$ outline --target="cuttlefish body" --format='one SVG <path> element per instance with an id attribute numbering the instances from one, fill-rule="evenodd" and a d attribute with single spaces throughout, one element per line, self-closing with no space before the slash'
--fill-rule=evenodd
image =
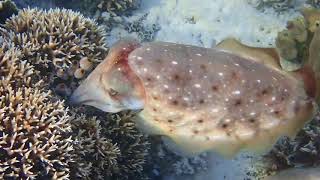
<path id="1" fill-rule="evenodd" d="M 142 109 L 137 116 L 136 122 L 138 127 L 151 134 L 163 135 L 170 138 L 182 153 L 194 154 L 210 150 L 214 150 L 226 156 L 232 156 L 243 148 L 260 152 L 271 147 L 280 136 L 294 136 L 303 125 L 314 116 L 316 108 L 315 97 L 315 82 L 312 69 L 307 67 L 295 72 L 285 72 L 281 70 L 276 52 L 272 49 L 249 47 L 229 38 L 214 48 L 206 48 L 163 42 L 138 43 L 133 41 L 120 41 L 111 49 L 107 57 L 89 76 L 72 95 L 71 99 L 72 103 L 81 103 L 93 106 L 107 112 L 113 112 Z"/>

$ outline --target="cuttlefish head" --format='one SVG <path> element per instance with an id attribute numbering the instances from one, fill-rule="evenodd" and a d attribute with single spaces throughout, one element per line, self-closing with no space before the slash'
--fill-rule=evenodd
<path id="1" fill-rule="evenodd" d="M 139 43 L 132 40 L 124 40 L 117 43 L 111 48 L 108 55 L 104 61 L 99 64 L 96 68 L 80 86 L 75 90 L 70 99 L 70 104 L 83 104 L 95 107 L 106 112 L 118 112 L 124 110 L 136 110 L 143 109 L 145 101 L 145 94 L 143 86 L 140 80 L 131 69 L 128 64 L 128 54 L 141 45 Z"/>

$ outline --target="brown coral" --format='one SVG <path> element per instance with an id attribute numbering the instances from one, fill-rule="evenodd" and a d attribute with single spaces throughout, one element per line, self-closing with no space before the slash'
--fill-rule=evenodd
<path id="1" fill-rule="evenodd" d="M 132 179 L 143 176 L 143 167 L 145 164 L 146 158 L 148 154 L 149 144 L 146 138 L 137 131 L 131 119 L 132 114 L 113 115 L 99 114 L 93 113 L 98 116 L 80 114 L 82 115 L 75 115 L 74 120 L 72 121 L 74 137 L 75 137 L 75 156 L 74 154 L 75 163 L 73 166 L 76 178 L 113 179 Z M 76 114 L 79 114 L 76 109 Z"/>
<path id="2" fill-rule="evenodd" d="M 50 92 L 41 90 L 43 82 L 39 81 L 35 83 L 33 66 L 22 60 L 21 52 L 9 45 L 3 44 L 0 53 L 0 130 L 0 175 L 1 179 L 51 178 L 55 179 L 60 178 L 69 178 L 69 172 L 68 164 L 71 159 L 69 154 L 72 150 L 72 146 L 70 138 L 70 126 L 68 122 L 69 117 L 62 101 L 53 100 Z"/>
<path id="3" fill-rule="evenodd" d="M 91 69 L 87 65 L 95 66 L 105 57 L 107 50 L 105 43 L 104 34 L 101 29 L 93 20 L 84 17 L 79 13 L 64 9 L 54 9 L 47 11 L 36 9 L 24 9 L 17 15 L 12 17 L 5 23 L 1 33 L 6 40 L 11 41 L 21 50 L 28 61 L 36 67 L 34 68 L 40 71 L 39 75 L 45 77 L 49 77 L 49 83 L 55 87 L 58 83 L 63 83 L 70 88 L 77 86 L 78 81 L 87 75 Z M 86 67 L 82 66 L 80 62 L 85 58 L 88 62 Z"/>

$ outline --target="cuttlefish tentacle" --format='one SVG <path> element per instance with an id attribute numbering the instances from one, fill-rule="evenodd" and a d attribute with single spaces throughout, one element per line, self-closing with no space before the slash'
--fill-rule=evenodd
<path id="1" fill-rule="evenodd" d="M 243 148 L 261 152 L 271 147 L 280 136 L 294 136 L 303 125 L 314 116 L 316 105 L 310 89 L 314 89 L 314 81 L 306 80 L 305 76 L 312 74 L 312 71 L 285 72 L 281 70 L 278 58 L 272 49 L 266 48 L 262 49 L 246 46 L 234 40 L 227 40 L 212 49 L 186 45 L 162 42 L 152 42 L 139 45 L 135 43 L 123 43 L 133 48 L 128 51 L 121 46 L 114 48 L 107 57 L 88 77 L 75 92 L 74 102 L 88 104 L 109 112 L 115 112 L 126 109 L 131 109 L 139 107 L 143 109 L 136 118 L 137 126 L 151 134 L 160 134 L 170 138 L 177 146 L 180 152 L 187 154 L 194 154 L 210 150 L 214 150 L 226 156 L 232 156 Z M 110 93 L 93 94 L 101 89 L 113 89 L 119 97 L 115 98 L 110 97 Z M 127 68 L 123 73 L 115 73 L 116 68 Z M 104 76 L 100 83 L 95 79 Z M 89 104 L 86 99 L 93 100 Z M 141 106 L 131 106 L 137 103 Z M 129 103 L 122 103 L 131 99 Z"/>
<path id="2" fill-rule="evenodd" d="M 141 45 L 133 40 L 124 40 L 117 43 L 111 48 L 108 55 L 103 63 L 99 64 L 96 68 L 88 77 L 85 82 L 80 85 L 73 94 L 70 100 L 73 103 L 80 103 L 93 106 L 107 112 L 117 112 L 128 109 L 135 110 L 143 109 L 145 102 L 145 93 L 143 85 L 139 77 L 131 69 L 128 64 L 128 54 Z"/>

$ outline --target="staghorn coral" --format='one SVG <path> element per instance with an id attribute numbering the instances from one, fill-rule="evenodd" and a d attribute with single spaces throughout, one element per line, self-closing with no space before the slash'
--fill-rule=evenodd
<path id="1" fill-rule="evenodd" d="M 72 149 L 70 132 L 71 128 L 68 122 L 69 118 L 67 114 L 68 110 L 64 108 L 63 102 L 54 99 L 49 91 L 42 91 L 43 81 L 39 81 L 35 83 L 36 77 L 34 80 L 35 71 L 30 63 L 22 60 L 22 53 L 9 44 L 3 44 L 0 53 L 0 128 L 0 179 L 31 179 L 40 178 L 65 179 L 69 177 L 69 171 L 68 164 L 71 160 L 70 153 Z"/>
<path id="2" fill-rule="evenodd" d="M 81 111 L 74 109 L 74 118 L 72 121 L 72 126 L 75 142 L 74 144 L 75 152 L 74 156 L 75 162 L 72 166 L 74 172 L 75 178 L 96 179 L 139 179 L 144 178 L 143 169 L 147 156 L 148 156 L 149 144 L 146 138 L 136 130 L 134 124 L 131 120 L 132 113 L 117 115 L 106 115 L 95 111 L 95 113 L 87 115 L 80 113 Z"/>
<path id="3" fill-rule="evenodd" d="M 15 4 L 15 3 L 10 0 L 0 0 L 0 22 L 1 24 L 5 22 L 7 18 L 8 18 L 14 14 L 17 14 L 18 12 L 18 10 Z"/>
<path id="4" fill-rule="evenodd" d="M 1 32 L 5 40 L 10 41 L 23 52 L 24 57 L 39 70 L 38 75 L 48 79 L 49 83 L 57 93 L 63 93 L 60 95 L 69 95 L 65 92 L 71 92 L 72 88 L 78 85 L 79 80 L 85 77 L 95 65 L 96 65 L 105 57 L 107 50 L 102 29 L 92 20 L 84 17 L 79 13 L 64 9 L 54 9 L 47 11 L 36 9 L 24 9 L 17 15 L 7 20 Z"/>
<path id="5" fill-rule="evenodd" d="M 76 168 L 75 173 L 74 173 L 76 177 L 100 177 L 97 179 L 103 179 L 104 175 L 111 176 L 115 171 L 119 171 L 117 165 L 117 159 L 120 155 L 120 150 L 116 144 L 112 144 L 111 140 L 105 137 L 101 132 L 102 128 L 99 120 L 95 117 L 88 117 L 83 114 L 79 116 L 75 116 L 72 122 L 73 127 L 73 131 L 75 138 L 74 148 L 75 148 L 74 158 L 76 163 L 74 168 Z M 89 160 L 89 162 L 85 161 Z"/>

